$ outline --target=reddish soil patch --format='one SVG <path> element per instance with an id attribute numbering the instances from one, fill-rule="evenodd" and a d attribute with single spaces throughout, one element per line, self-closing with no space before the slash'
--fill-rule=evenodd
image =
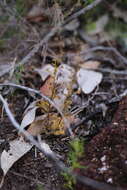
<path id="1" fill-rule="evenodd" d="M 81 159 L 81 164 L 88 167 L 85 169 L 79 169 L 78 173 L 81 175 L 87 176 L 96 180 L 104 182 L 111 184 L 115 186 L 119 186 L 124 188 L 127 189 L 127 98 L 126 96 L 119 104 L 119 106 L 114 116 L 114 118 L 111 124 L 105 128 L 101 130 L 101 132 L 92 139 L 85 147 L 85 154 L 84 158 Z M 84 185 L 78 184 L 77 184 L 75 189 L 86 190 L 90 190 L 92 189 L 88 187 L 84 187 Z"/>

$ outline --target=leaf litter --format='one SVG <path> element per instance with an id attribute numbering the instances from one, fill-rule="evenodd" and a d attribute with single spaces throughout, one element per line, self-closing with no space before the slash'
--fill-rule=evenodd
<path id="1" fill-rule="evenodd" d="M 75 123 L 76 119 L 74 115 L 72 115 L 69 111 L 70 106 L 72 102 L 71 100 L 71 96 L 73 92 L 73 87 L 76 83 L 75 74 L 77 77 L 77 82 L 82 91 L 86 94 L 88 94 L 92 92 L 102 80 L 102 74 L 88 69 L 95 69 L 99 66 L 100 62 L 96 62 L 87 62 L 82 65 L 83 68 L 80 68 L 76 74 L 76 70 L 70 66 L 66 65 L 67 64 L 62 64 L 58 66 L 57 65 L 51 66 L 53 65 L 48 64 L 39 69 L 35 69 L 39 74 L 42 78 L 43 84 L 40 89 L 40 92 L 52 99 L 54 102 L 64 114 L 66 119 L 71 123 Z M 54 109 L 48 102 L 42 99 L 43 100 L 38 100 L 31 103 L 28 107 L 24 113 L 23 119 L 21 123 L 21 128 L 23 129 L 27 127 L 27 132 L 34 136 L 42 134 L 53 135 L 66 135 L 66 127 L 63 119 Z M 10 148 L 8 151 L 4 150 L 1 155 L 1 167 L 5 175 L 15 162 L 19 159 L 31 149 L 32 145 L 24 140 L 22 134 L 20 134 L 20 137 L 14 140 L 9 142 Z M 41 115 L 38 116 L 36 112 L 39 108 L 41 111 Z"/>
<path id="2" fill-rule="evenodd" d="M 88 102 L 89 107 L 82 112 L 86 117 L 94 110 L 94 106 L 99 106 L 97 102 L 104 102 L 103 111 L 103 117 L 105 117 L 105 103 L 107 99 L 117 95 L 124 91 L 125 85 L 125 81 L 121 82 L 116 75 L 108 75 L 108 81 L 105 72 L 100 81 L 96 76 L 100 73 L 95 71 L 98 67 L 101 64 L 102 68 L 105 63 L 104 68 L 109 66 L 109 70 L 113 71 L 111 66 L 106 64 L 112 64 L 113 68 L 117 68 L 118 62 L 121 67 L 121 62 L 119 56 L 113 55 L 110 51 L 108 55 L 107 52 L 90 52 L 81 55 L 81 48 L 79 52 L 79 49 L 82 42 L 79 43 L 79 38 L 77 38 L 78 34 L 81 37 L 79 33 L 80 27 L 82 28 L 82 23 L 79 18 L 75 20 L 66 27 L 65 35 L 55 36 L 48 44 L 48 48 L 45 52 L 41 52 L 40 57 L 44 60 L 43 58 L 46 57 L 45 61 L 49 63 L 54 56 L 56 59 L 61 58 L 60 62 L 66 63 L 71 66 L 75 68 L 74 80 L 71 84 L 72 88 L 66 88 L 63 90 L 61 85 L 57 84 L 56 73 L 59 66 L 56 67 L 52 64 L 47 64 L 37 70 L 41 71 L 46 66 L 52 67 L 53 71 L 51 74 L 49 71 L 47 76 L 42 76 L 43 85 L 40 87 L 38 79 L 35 86 L 32 74 L 30 81 L 27 76 L 25 80 L 24 78 L 20 79 L 28 86 L 34 87 L 40 88 L 41 93 L 47 96 L 54 101 L 55 97 L 63 113 L 68 120 L 73 117 L 72 112 L 70 114 L 70 107 L 73 111 L 73 106 L 82 106 Z M 29 108 L 24 112 L 23 119 L 21 123 L 21 127 L 25 128 L 30 133 L 36 136 L 38 134 L 42 133 L 52 135 L 60 134 L 65 133 L 64 123 L 62 120 L 61 116 L 57 113 L 56 109 L 47 102 L 42 99 L 37 100 L 33 107 Z M 31 31 L 28 35 L 28 39 L 23 40 L 25 50 L 29 51 L 35 44 L 39 37 L 43 37 L 53 26 L 57 24 L 57 20 L 59 21 L 60 19 L 54 19 L 56 14 L 51 13 L 51 7 L 43 6 L 38 6 L 38 4 L 32 7 L 25 18 L 27 18 L 29 30 L 26 26 L 27 31 Z M 105 45 L 103 46 L 109 45 L 106 40 L 110 39 L 111 46 L 118 47 L 118 49 L 121 47 L 120 51 L 125 55 L 126 51 L 122 49 L 124 45 L 117 46 L 116 41 L 112 37 L 108 38 L 105 35 L 105 29 L 109 20 L 109 16 L 108 11 L 101 16 L 99 15 L 99 19 L 94 19 L 95 27 L 93 28 L 91 24 L 91 31 L 87 33 L 87 16 L 86 19 L 86 26 L 85 33 L 83 28 L 85 43 L 83 41 L 83 52 L 86 41 L 89 47 L 85 48 L 88 50 L 97 45 Z M 24 49 L 18 44 L 20 52 L 16 51 L 16 57 L 20 58 L 24 56 Z M 74 105 L 74 103 L 71 95 L 79 97 L 79 102 L 77 105 L 77 98 Z M 26 68 L 28 64 L 28 70 L 26 70 L 26 73 L 30 71 L 31 61 L 26 65 Z M 77 91 L 73 90 L 73 89 L 73 85 L 75 89 L 80 88 L 81 90 L 79 95 Z M 81 76 L 78 79 L 78 72 L 80 73 L 81 69 L 84 69 Z M 48 21 L 52 22 L 51 26 L 45 27 L 45 23 L 48 24 Z M 34 30 L 34 35 L 30 35 L 32 30 L 31 30 L 30 24 Z M 108 89 L 104 86 L 108 84 L 112 88 Z M 75 117 L 69 122 L 71 123 L 75 122 Z M 80 134 L 83 134 L 81 130 L 82 126 L 77 129 L 79 129 Z M 0 75 L 3 75 L 2 71 L 7 69 L 5 68 L 0 71 Z M 45 119 L 50 117 L 51 118 L 48 123 Z M 89 121 L 89 128 L 91 128 L 91 123 L 94 121 Z M 124 18 L 120 16 L 122 15 L 117 14 L 117 18 Z M 95 95 L 97 96 L 91 101 L 91 97 Z M 36 61 L 36 57 L 33 57 L 32 62 Z M 19 114 L 16 112 L 16 117 L 20 118 Z M 103 78 L 104 79 L 102 85 L 99 85 Z M 92 36 L 94 30 L 97 35 Z M 55 143 L 59 144 L 56 137 Z M 90 79 L 90 75 L 89 77 L 91 71 L 93 72 Z M 38 62 L 37 67 L 41 63 L 37 60 Z M 114 17 L 114 8 L 112 14 Z M 66 92 L 63 96 L 62 92 Z M 100 60 L 100 64 L 98 61 L 93 60 Z M 22 110 L 22 109 L 19 105 L 19 109 Z M 32 39 L 33 43 L 29 41 Z M 34 101 L 36 97 L 33 96 Z M 116 12 L 119 12 L 119 8 Z M 29 45 L 25 45 L 29 42 Z M 51 55 L 49 52 L 51 49 Z M 84 127 L 82 131 L 85 131 Z M 5 55 L 7 56 L 8 51 Z M 118 85 L 117 81 L 120 82 Z M 23 25 L 20 23 L 21 27 Z M 95 84 L 96 79 L 97 83 Z M 87 75 L 85 74 L 87 71 Z M 78 117 L 80 116 L 78 113 Z M 57 124 L 57 120 L 59 121 Z M 58 147 L 59 145 L 55 146 Z M 98 122 L 103 123 L 99 121 Z M 53 143 L 54 146 L 54 140 Z M 49 172 L 48 175 L 49 178 Z"/>
<path id="3" fill-rule="evenodd" d="M 77 73 L 77 81 L 79 85 L 79 86 L 84 93 L 87 94 L 91 93 L 100 83 L 102 81 L 102 77 L 103 77 L 102 73 L 97 72 L 89 70 L 86 70 L 81 68 Z"/>
<path id="4" fill-rule="evenodd" d="M 26 143 L 22 137 L 21 137 L 19 138 L 18 138 L 14 140 L 9 142 L 9 146 L 10 146 L 8 151 L 4 150 L 1 155 L 0 161 L 1 167 L 4 173 L 4 177 L 6 175 L 8 171 L 17 160 L 18 160 L 31 149 L 33 145 L 27 142 Z"/>

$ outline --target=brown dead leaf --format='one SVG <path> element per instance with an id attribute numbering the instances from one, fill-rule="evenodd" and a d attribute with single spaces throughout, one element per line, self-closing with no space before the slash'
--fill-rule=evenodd
<path id="1" fill-rule="evenodd" d="M 98 68 L 99 67 L 101 63 L 97 61 L 86 61 L 85 63 L 81 64 L 80 63 L 80 67 L 82 67 L 84 69 L 89 69 L 93 70 Z"/>
<path id="2" fill-rule="evenodd" d="M 46 80 L 44 84 L 40 89 L 41 93 L 45 95 L 45 96 L 52 97 L 54 89 L 54 77 L 50 76 L 46 79 Z"/>

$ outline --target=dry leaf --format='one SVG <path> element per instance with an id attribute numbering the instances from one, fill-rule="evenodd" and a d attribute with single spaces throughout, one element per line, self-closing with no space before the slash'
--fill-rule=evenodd
<path id="1" fill-rule="evenodd" d="M 55 69 L 52 65 L 48 64 L 43 67 L 38 69 L 35 69 L 36 73 L 37 71 L 38 73 L 41 77 L 44 82 L 47 78 L 47 77 L 52 76 L 54 76 Z"/>
<path id="2" fill-rule="evenodd" d="M 101 63 L 97 61 L 88 61 L 84 63 L 79 66 L 84 69 L 89 69 L 93 70 L 98 68 L 99 67 Z"/>
<path id="3" fill-rule="evenodd" d="M 36 113 L 37 107 L 38 109 L 37 103 L 40 101 L 35 101 L 33 102 L 29 105 L 25 111 L 23 120 L 22 120 L 21 124 L 21 128 L 23 129 L 30 124 L 35 120 Z"/>
<path id="4" fill-rule="evenodd" d="M 21 128 L 23 129 L 24 128 L 33 122 L 35 118 L 36 111 L 38 107 L 37 106 L 35 107 L 28 111 L 28 112 L 24 117 L 21 123 Z"/>
<path id="5" fill-rule="evenodd" d="M 64 122 L 62 118 L 55 113 L 49 113 L 51 114 L 47 114 L 37 117 L 36 119 L 29 127 L 27 131 L 27 133 L 28 131 L 31 135 L 36 136 L 43 133 L 50 135 L 48 134 L 59 135 L 63 135 L 65 134 L 64 127 Z"/>
<path id="6" fill-rule="evenodd" d="M 32 145 L 29 143 L 24 141 L 22 137 L 18 138 L 20 139 L 16 139 L 10 142 L 9 143 L 10 147 L 8 151 L 4 150 L 1 155 L 0 162 L 0 164 L 4 174 L 4 176 L 6 175 L 8 171 L 17 160 L 18 160 L 31 149 L 33 145 Z"/>
<path id="7" fill-rule="evenodd" d="M 87 94 L 91 93 L 96 87 L 98 85 L 99 85 L 102 79 L 102 75 L 101 73 L 89 70 L 86 70 L 81 68 L 77 73 L 77 81 L 79 85 L 79 86 L 84 93 Z"/>
<path id="8" fill-rule="evenodd" d="M 42 93 L 43 94 L 46 96 L 51 97 L 52 97 L 54 89 L 54 84 L 55 80 L 54 77 L 50 76 L 46 79 L 46 80 L 44 84 L 40 89 L 40 90 Z"/>

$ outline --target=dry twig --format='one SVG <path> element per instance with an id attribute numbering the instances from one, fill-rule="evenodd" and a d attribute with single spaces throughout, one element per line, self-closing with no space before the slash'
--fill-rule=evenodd
<path id="1" fill-rule="evenodd" d="M 114 70 L 110 69 L 102 68 L 98 68 L 97 70 L 105 73 L 109 73 L 117 75 L 123 75 L 127 76 L 127 70 L 123 71 L 124 70 L 116 70 L 112 69 Z"/>
<path id="2" fill-rule="evenodd" d="M 91 48 L 81 53 L 81 55 L 84 54 L 86 54 L 90 52 L 101 51 L 107 51 L 112 52 L 120 59 L 123 64 L 127 64 L 127 58 L 124 57 L 116 48 L 112 47 L 98 46 Z"/>
<path id="3" fill-rule="evenodd" d="M 82 8 L 78 11 L 65 20 L 64 25 L 76 18 L 83 14 L 84 14 L 88 11 L 92 9 L 103 1 L 104 0 L 94 0 L 96 1 L 92 1 L 94 2 L 90 4 L 86 7 Z"/>

